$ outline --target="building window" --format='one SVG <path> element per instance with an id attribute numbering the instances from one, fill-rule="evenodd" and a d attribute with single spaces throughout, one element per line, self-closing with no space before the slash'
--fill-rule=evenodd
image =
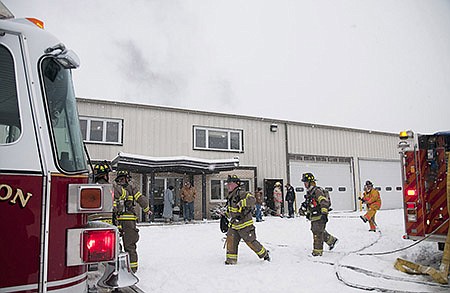
<path id="1" fill-rule="evenodd" d="M 341 192 L 345 192 L 346 191 L 346 187 L 338 187 L 338 191 Z"/>
<path id="2" fill-rule="evenodd" d="M 80 117 L 80 123 L 82 135 L 85 142 L 101 143 L 108 144 L 122 144 L 123 120 L 117 119 L 110 119 L 87 117 Z"/>
<path id="3" fill-rule="evenodd" d="M 228 191 L 226 183 L 226 179 L 214 179 L 210 181 L 211 190 L 210 197 L 210 201 L 213 202 L 222 202 L 227 200 Z M 242 180 L 241 178 L 241 189 L 246 191 L 250 191 L 250 180 Z"/>
<path id="4" fill-rule="evenodd" d="M 194 149 L 211 150 L 232 151 L 239 152 L 243 152 L 243 131 L 241 130 L 209 128 L 194 126 Z"/>
<path id="5" fill-rule="evenodd" d="M 225 201 L 226 199 L 227 191 L 228 193 L 226 186 L 226 180 L 211 180 L 211 186 L 210 201 Z"/>
<path id="6" fill-rule="evenodd" d="M 388 191 L 392 191 L 392 187 L 388 186 L 384 188 L 386 189 L 384 190 Z"/>

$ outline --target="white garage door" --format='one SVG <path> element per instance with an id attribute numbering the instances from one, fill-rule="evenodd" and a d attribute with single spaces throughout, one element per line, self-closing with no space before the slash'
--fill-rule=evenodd
<path id="1" fill-rule="evenodd" d="M 382 203 L 382 209 L 389 209 L 402 208 L 403 206 L 402 200 L 401 165 L 399 161 L 376 161 L 359 159 L 359 170 L 361 186 L 362 191 L 366 180 L 370 180 L 380 192 Z"/>
<path id="2" fill-rule="evenodd" d="M 317 185 L 323 188 L 328 188 L 331 199 L 333 210 L 342 211 L 355 210 L 355 199 L 353 195 L 352 171 L 349 163 L 323 163 L 299 161 L 290 161 L 290 184 L 295 187 L 296 191 L 297 201 L 300 202 L 304 201 L 303 196 L 307 193 L 303 190 L 303 184 L 301 181 L 302 174 L 308 172 L 313 173 L 317 180 Z"/>

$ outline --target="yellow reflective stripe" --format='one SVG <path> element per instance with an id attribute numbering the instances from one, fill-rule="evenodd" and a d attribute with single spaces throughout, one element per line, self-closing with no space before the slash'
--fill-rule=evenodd
<path id="1" fill-rule="evenodd" d="M 226 254 L 226 256 L 227 258 L 237 260 L 238 256 L 237 254 Z"/>
<path id="2" fill-rule="evenodd" d="M 324 196 L 319 196 L 318 199 L 319 204 L 322 200 L 326 200 L 328 199 Z"/>
<path id="3" fill-rule="evenodd" d="M 328 212 L 328 209 L 326 208 L 321 208 L 321 212 L 325 214 L 329 213 Z"/>
<path id="4" fill-rule="evenodd" d="M 246 199 L 248 198 L 246 198 L 242 200 L 241 199 L 242 203 L 241 207 L 245 207 L 247 204 Z"/>
<path id="5" fill-rule="evenodd" d="M 138 262 L 130 262 L 130 267 L 133 268 L 137 268 L 138 266 Z"/>
<path id="6" fill-rule="evenodd" d="M 151 209 L 149 207 L 146 207 L 146 208 L 142 210 L 146 213 Z"/>
<path id="7" fill-rule="evenodd" d="M 137 200 L 138 200 L 139 196 L 140 198 L 142 194 L 139 190 L 134 196 L 134 199 Z"/>
<path id="8" fill-rule="evenodd" d="M 113 203 L 114 208 L 115 207 L 117 207 L 117 202 L 115 200 Z"/>
<path id="9" fill-rule="evenodd" d="M 126 198 L 126 191 L 122 186 L 122 193 L 120 197 L 121 200 L 122 198 L 122 200 Z"/>
<path id="10" fill-rule="evenodd" d="M 321 215 L 317 216 L 311 217 L 311 221 L 316 221 L 321 219 Z"/>
<path id="11" fill-rule="evenodd" d="M 228 212 L 240 213 L 241 211 L 241 209 L 240 208 L 236 208 L 229 206 L 228 210 L 230 211 Z"/>
<path id="12" fill-rule="evenodd" d="M 133 196 L 127 196 L 127 198 L 126 199 L 130 201 L 134 200 L 133 199 Z"/>
<path id="13" fill-rule="evenodd" d="M 258 252 L 257 253 L 258 256 L 260 256 L 264 254 L 265 254 L 266 251 L 264 247 L 262 247 L 262 249 Z"/>
<path id="14" fill-rule="evenodd" d="M 118 220 L 137 220 L 137 217 L 134 215 L 120 215 L 118 218 Z"/>
<path id="15" fill-rule="evenodd" d="M 236 230 L 240 230 L 246 227 L 253 225 L 253 219 L 250 220 L 241 224 L 232 224 L 231 227 Z"/>
<path id="16" fill-rule="evenodd" d="M 313 253 L 323 253 L 323 249 L 313 249 Z"/>

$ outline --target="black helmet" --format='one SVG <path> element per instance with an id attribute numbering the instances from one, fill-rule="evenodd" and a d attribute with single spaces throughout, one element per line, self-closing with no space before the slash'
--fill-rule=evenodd
<path id="1" fill-rule="evenodd" d="M 316 180 L 313 174 L 311 173 L 304 173 L 302 176 L 302 180 L 300 181 L 305 182 L 315 182 Z"/>
<path id="2" fill-rule="evenodd" d="M 228 183 L 233 182 L 239 184 L 241 182 L 240 178 L 236 175 L 228 175 L 227 182 Z"/>
<path id="3" fill-rule="evenodd" d="M 94 165 L 93 170 L 94 168 L 94 174 L 96 177 L 105 174 L 109 174 L 107 173 L 111 172 L 111 168 L 110 167 L 106 161 L 103 161 L 105 162 L 99 163 Z"/>
<path id="4" fill-rule="evenodd" d="M 129 179 L 131 178 L 130 173 L 128 170 L 121 170 L 117 171 L 116 180 L 115 178 L 116 182 L 120 177 L 127 177 L 125 178 Z"/>
<path id="5" fill-rule="evenodd" d="M 371 181 L 367 180 L 365 183 L 365 186 L 369 186 L 373 187 L 373 183 Z"/>

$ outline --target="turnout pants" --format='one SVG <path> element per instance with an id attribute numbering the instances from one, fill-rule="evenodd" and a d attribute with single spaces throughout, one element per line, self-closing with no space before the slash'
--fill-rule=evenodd
<path id="1" fill-rule="evenodd" d="M 373 206 L 375 207 L 369 207 L 369 209 L 365 215 L 364 216 L 368 221 L 369 222 L 370 230 L 376 230 L 377 224 L 376 226 L 375 217 L 376 213 L 379 208 L 378 206 Z"/>
<path id="2" fill-rule="evenodd" d="M 128 252 L 130 259 L 130 266 L 133 272 L 136 272 L 138 269 L 137 243 L 139 239 L 139 231 L 136 226 L 136 221 L 132 220 L 125 220 L 120 222 L 120 226 L 121 224 L 122 230 L 123 236 L 122 236 L 124 247 L 125 252 Z"/>
<path id="3" fill-rule="evenodd" d="M 328 244 L 328 245 L 333 244 L 336 238 L 328 233 L 326 230 L 326 223 L 328 223 L 324 220 L 320 219 L 321 220 L 313 221 L 311 223 L 311 230 L 313 234 L 313 254 L 320 255 L 323 253 L 323 244 L 324 242 Z"/>
<path id="4" fill-rule="evenodd" d="M 227 241 L 226 264 L 233 264 L 237 263 L 238 252 L 238 248 L 240 240 L 243 239 L 248 246 L 257 254 L 259 258 L 264 258 L 267 254 L 266 249 L 262 246 L 260 242 L 256 240 L 256 236 L 255 227 L 252 225 L 239 230 L 237 230 L 230 228 L 227 233 L 227 238 L 226 243 Z"/>

